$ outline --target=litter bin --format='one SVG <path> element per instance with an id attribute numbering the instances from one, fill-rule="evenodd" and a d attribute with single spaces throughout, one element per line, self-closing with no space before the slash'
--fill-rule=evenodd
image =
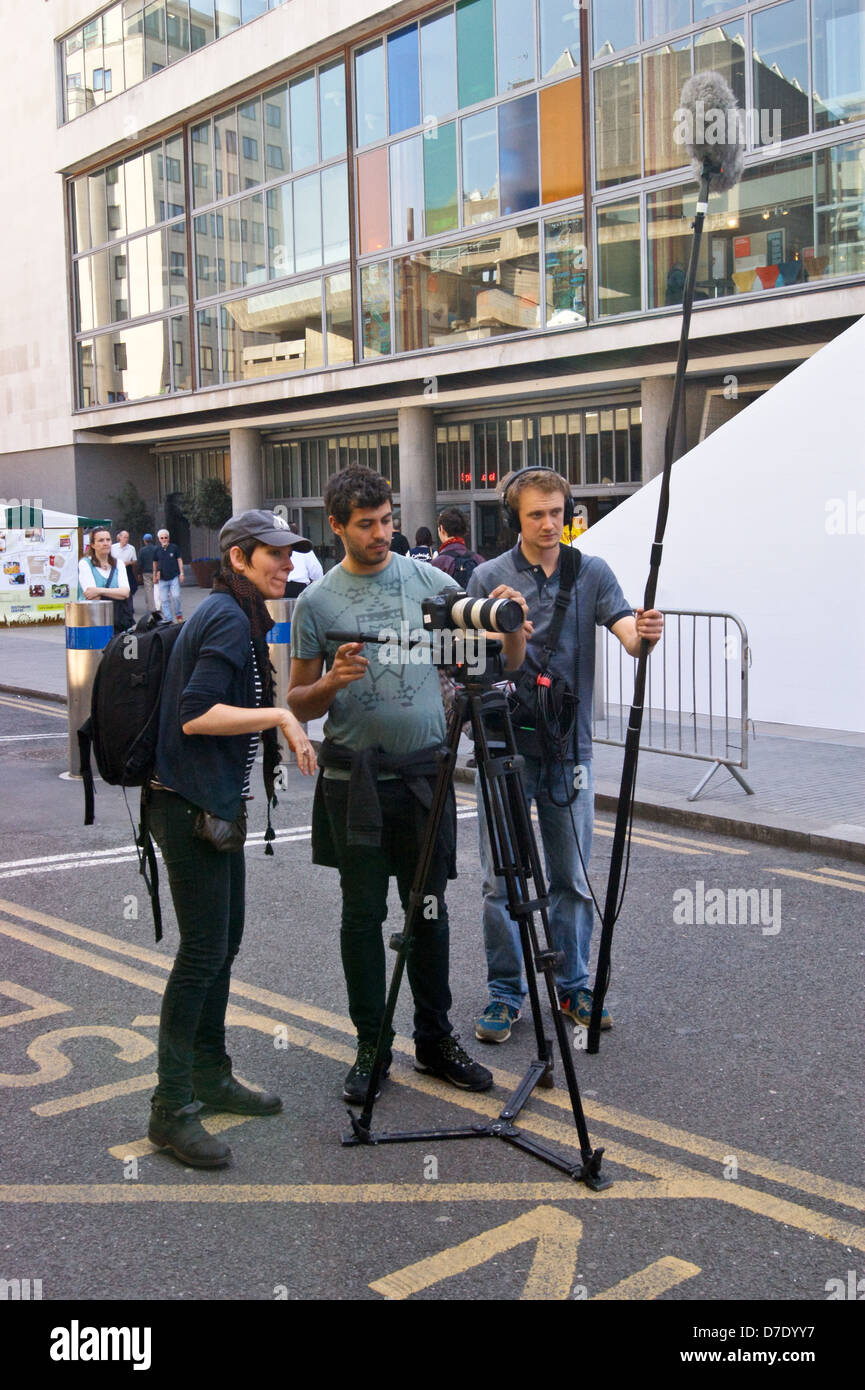
<path id="1" fill-rule="evenodd" d="M 80 761 L 77 737 L 78 730 L 89 716 L 93 683 L 102 653 L 113 635 L 114 604 L 109 600 L 68 602 L 65 606 L 65 620 L 69 753 L 69 774 L 80 777 Z"/>
<path id="2" fill-rule="evenodd" d="M 275 621 L 268 635 L 270 659 L 275 671 L 274 682 L 274 703 L 283 708 L 288 708 L 287 697 L 291 662 L 290 653 L 291 619 L 297 599 L 283 599 L 266 600 L 267 610 Z M 281 755 L 284 762 L 289 762 L 291 757 L 290 749 L 281 731 L 278 735 Z"/>

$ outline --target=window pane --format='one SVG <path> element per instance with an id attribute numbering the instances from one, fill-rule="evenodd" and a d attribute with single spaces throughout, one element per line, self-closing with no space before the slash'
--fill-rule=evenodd
<path id="1" fill-rule="evenodd" d="M 688 25 L 691 21 L 690 0 L 643 0 L 643 40 L 654 38 Z"/>
<path id="2" fill-rule="evenodd" d="M 205 387 L 217 384 L 219 380 L 218 331 L 218 314 L 215 309 L 199 311 L 197 317 L 198 341 L 198 367 L 199 385 Z"/>
<path id="3" fill-rule="evenodd" d="M 387 47 L 389 131 L 393 134 L 420 124 L 420 104 L 418 58 L 418 39 L 417 24 L 388 35 Z"/>
<path id="4" fill-rule="evenodd" d="M 321 159 L 326 160 L 344 153 L 346 149 L 346 109 L 344 65 L 341 61 L 321 69 L 318 76 L 321 135 Z"/>
<path id="5" fill-rule="evenodd" d="M 745 69 L 746 55 L 740 32 L 741 20 L 724 27 L 718 26 L 696 36 L 694 42 L 694 66 L 696 72 L 713 71 L 719 72 L 726 80 L 731 88 L 740 110 L 746 107 L 745 82 Z"/>
<path id="6" fill-rule="evenodd" d="M 144 24 L 143 11 L 124 19 L 124 64 L 126 85 L 128 88 L 144 79 Z"/>
<path id="7" fill-rule="evenodd" d="M 266 280 L 264 210 L 263 195 L 259 193 L 241 201 L 239 205 L 241 222 L 242 246 L 242 257 L 244 268 L 244 284 L 249 285 L 261 284 Z"/>
<path id="8" fill-rule="evenodd" d="M 429 249 L 395 261 L 394 299 L 397 324 L 397 352 L 461 342 L 478 341 L 539 327 L 539 273 L 537 224 L 525 226 L 509 228 L 497 235 L 485 236 L 483 240 Z"/>
<path id="9" fill-rule="evenodd" d="M 388 155 L 386 147 L 358 156 L 357 163 L 360 255 L 386 248 L 390 243 L 390 227 L 388 181 Z"/>
<path id="10" fill-rule="evenodd" d="M 809 126 L 808 103 L 808 66 L 807 11 L 805 0 L 789 0 L 789 2 L 758 13 L 752 18 L 754 107 L 759 114 L 759 128 L 753 130 L 753 143 L 770 143 L 807 133 Z"/>
<path id="11" fill-rule="evenodd" d="M 166 33 L 169 64 L 186 55 L 190 50 L 190 44 L 188 10 L 187 0 L 168 0 L 166 11 Z"/>
<path id="12" fill-rule="evenodd" d="M 263 168 L 262 162 L 261 107 L 260 98 L 239 105 L 237 112 L 239 155 L 239 176 L 241 190 L 252 187 L 262 182 Z"/>
<path id="13" fill-rule="evenodd" d="M 348 271 L 325 278 L 326 352 L 328 366 L 353 361 L 353 354 L 351 288 L 351 277 Z"/>
<path id="14" fill-rule="evenodd" d="M 542 183 L 542 202 L 548 203 L 582 194 L 584 190 L 583 167 L 583 128 L 581 98 L 581 78 L 575 78 L 543 89 L 539 92 Z"/>
<path id="15" fill-rule="evenodd" d="M 357 135 L 358 145 L 363 146 L 386 136 L 385 105 L 384 64 L 383 44 L 379 41 L 357 52 L 355 56 L 355 74 Z"/>
<path id="16" fill-rule="evenodd" d="M 289 140 L 288 97 L 287 84 L 282 85 L 266 93 L 263 99 L 263 134 L 265 150 L 265 179 L 270 179 L 290 170 Z"/>
<path id="17" fill-rule="evenodd" d="M 322 303 L 321 280 L 317 277 L 312 281 L 269 292 L 265 295 L 232 301 L 221 308 L 223 380 L 247 380 L 323 366 Z"/>
<path id="18" fill-rule="evenodd" d="M 236 29 L 240 23 L 240 0 L 216 0 L 216 37 L 220 38 Z"/>
<path id="19" fill-rule="evenodd" d="M 150 312 L 149 301 L 149 289 L 147 237 L 140 237 L 129 241 L 125 249 L 128 269 L 128 314 L 118 314 L 117 317 L 136 317 L 145 316 Z M 157 275 L 160 269 L 157 256 L 154 270 Z M 160 309 L 159 295 L 153 309 Z"/>
<path id="20" fill-rule="evenodd" d="M 214 40 L 214 0 L 190 0 L 190 44 L 193 52 Z"/>
<path id="21" fill-rule="evenodd" d="M 291 140 L 292 170 L 307 168 L 318 161 L 317 120 L 315 86 L 315 74 L 311 74 L 291 82 L 289 88 L 291 123 Z"/>
<path id="22" fill-rule="evenodd" d="M 865 112 L 865 0 L 812 0 L 812 38 L 815 129 L 820 130 L 862 117 Z"/>
<path id="23" fill-rule="evenodd" d="M 242 0 L 242 22 L 246 23 L 254 19 L 267 12 L 268 8 L 268 0 Z"/>
<path id="24" fill-rule="evenodd" d="M 498 107 L 499 135 L 499 156 L 501 175 L 501 214 L 505 216 L 537 206 L 539 202 L 537 96 L 532 94 Z"/>
<path id="25" fill-rule="evenodd" d="M 322 236 L 320 174 L 316 173 L 294 181 L 293 189 L 294 213 L 294 243 L 296 268 L 298 272 L 318 266 L 322 263 Z"/>
<path id="26" fill-rule="evenodd" d="M 598 307 L 599 316 L 608 316 L 641 310 L 641 298 L 639 200 L 631 200 L 627 202 L 597 209 Z"/>
<path id="27" fill-rule="evenodd" d="M 862 272 L 865 267 L 865 141 L 860 140 L 817 152 L 816 159 L 817 217 L 817 243 L 815 256 L 809 259 L 807 246 L 803 253 L 805 270 L 809 278 L 817 278 L 821 275 L 849 275 Z"/>
<path id="28" fill-rule="evenodd" d="M 83 27 L 84 81 L 84 87 L 87 94 L 87 107 L 101 104 L 105 95 L 103 87 L 104 66 L 102 40 L 102 28 L 101 17 L 98 17 Z"/>
<path id="29" fill-rule="evenodd" d="M 462 120 L 463 220 L 466 226 L 498 218 L 498 174 L 497 125 L 495 108 Z"/>
<path id="30" fill-rule="evenodd" d="M 292 194 L 290 182 L 267 191 L 267 216 L 269 259 L 269 273 L 271 278 L 282 278 L 294 273 Z"/>
<path id="31" fill-rule="evenodd" d="M 674 139 L 677 126 L 674 113 L 679 109 L 682 86 L 691 74 L 691 51 L 690 40 L 643 55 L 643 131 L 645 166 L 645 175 L 655 174 L 677 167 L 688 161 L 684 146 Z"/>
<path id="32" fill-rule="evenodd" d="M 86 177 L 81 177 L 71 181 L 71 217 L 72 243 L 74 251 L 83 251 L 88 249 L 91 243 L 90 238 L 88 191 L 88 181 Z"/>
<path id="33" fill-rule="evenodd" d="M 641 176 L 639 67 L 637 58 L 598 69 L 595 73 L 595 137 L 597 186 L 601 188 Z"/>
<path id="34" fill-rule="evenodd" d="M 126 192 L 126 207 L 127 229 L 130 233 L 142 229 L 158 220 L 153 214 L 153 208 L 147 209 L 145 197 L 145 162 L 149 167 L 151 159 L 161 163 L 162 155 L 161 146 L 157 146 L 154 150 L 125 161 L 124 171 Z"/>
<path id="35" fill-rule="evenodd" d="M 186 224 L 184 220 L 163 229 L 162 234 L 165 260 L 168 267 L 168 305 L 175 306 L 188 303 Z"/>
<path id="36" fill-rule="evenodd" d="M 94 349 L 94 339 L 79 342 L 77 349 L 78 369 L 78 403 L 80 407 L 87 408 L 95 404 L 96 395 L 95 380 Z"/>
<path id="37" fill-rule="evenodd" d="M 637 41 L 637 0 L 592 0 L 592 35 L 593 53 L 596 58 L 634 45 Z"/>
<path id="38" fill-rule="evenodd" d="M 364 358 L 388 355 L 391 350 L 390 315 L 390 289 L 389 266 L 387 262 L 363 266 L 361 272 L 362 348 Z"/>
<path id="39" fill-rule="evenodd" d="M 813 254 L 812 154 L 772 162 L 747 171 L 739 187 L 718 196 L 706 221 L 697 272 L 695 298 L 702 299 L 767 290 L 802 282 L 820 272 Z M 696 190 L 688 186 L 651 194 L 647 200 L 649 307 L 681 303 L 691 242 L 691 223 L 695 212 Z"/>
<path id="40" fill-rule="evenodd" d="M 426 235 L 430 236 L 456 228 L 458 224 L 457 167 L 456 144 L 456 122 L 433 127 L 423 137 L 423 151 Z"/>
<path id="41" fill-rule="evenodd" d="M 142 399 L 168 393 L 171 389 L 170 352 L 167 319 L 103 335 L 92 340 L 96 369 L 96 403 L 104 405 L 126 400 Z"/>
<path id="42" fill-rule="evenodd" d="M 487 99 L 495 94 L 495 69 L 493 43 L 493 17 L 492 0 L 458 0 L 456 8 L 457 62 L 459 106 L 464 107 Z"/>
<path id="43" fill-rule="evenodd" d="M 496 0 L 497 68 L 499 92 L 507 92 L 535 79 L 534 4 L 526 4 L 524 0 Z"/>
<path id="44" fill-rule="evenodd" d="M 424 218 L 422 154 L 422 137 L 417 136 L 390 146 L 391 232 L 392 244 L 397 245 L 424 237 Z"/>
<path id="45" fill-rule="evenodd" d="M 550 221 L 545 224 L 545 260 L 547 325 L 553 327 L 586 323 L 586 282 L 587 256 L 583 228 L 583 220 L 580 216 L 558 221 Z"/>
<path id="46" fill-rule="evenodd" d="M 93 258 L 86 257 L 73 264 L 74 305 L 75 309 L 75 328 L 79 331 L 88 331 L 95 327 L 93 301 Z"/>
<path id="47" fill-rule="evenodd" d="M 421 23 L 420 32 L 423 99 L 423 119 L 430 116 L 441 117 L 452 112 L 457 108 L 456 74 L 455 18 L 452 9 Z"/>
<path id="48" fill-rule="evenodd" d="M 84 76 L 84 56 L 82 32 L 80 30 L 65 39 L 63 47 L 63 61 L 65 77 L 66 107 L 66 120 L 71 121 L 83 114 L 88 108 L 88 104 Z"/>
<path id="49" fill-rule="evenodd" d="M 157 0 L 144 8 L 144 39 L 145 43 L 144 76 L 148 77 L 163 69 L 166 65 L 167 59 L 166 53 L 165 12 L 164 0 Z"/>
<path id="50" fill-rule="evenodd" d="M 122 5 L 116 4 L 102 15 L 103 29 L 103 58 L 104 64 L 103 87 L 106 96 L 117 94 L 123 91 L 125 86 L 123 54 L 123 24 Z"/>
<path id="51" fill-rule="evenodd" d="M 238 148 L 236 112 L 234 108 L 214 118 L 213 127 L 215 179 L 214 197 L 219 199 L 239 192 Z"/>
<path id="52" fill-rule="evenodd" d="M 211 126 L 209 120 L 192 128 L 191 136 L 192 146 L 191 152 L 193 179 L 193 206 L 200 206 L 210 202 L 214 199 L 211 156 Z"/>
<path id="53" fill-rule="evenodd" d="M 541 55 L 541 76 L 545 77 L 579 68 L 579 21 L 580 7 L 565 0 L 539 0 Z"/>
<path id="54" fill-rule="evenodd" d="M 190 390 L 192 386 L 191 375 L 191 360 L 189 340 L 189 318 L 188 313 L 170 318 L 171 357 L 173 368 L 173 387 L 174 391 Z"/>
<path id="55" fill-rule="evenodd" d="M 349 224 L 347 166 L 342 163 L 321 171 L 322 218 L 324 230 L 324 264 L 349 259 Z"/>
<path id="56" fill-rule="evenodd" d="M 105 189 L 107 228 L 108 239 L 116 239 L 124 235 L 127 230 L 125 208 L 125 184 L 124 165 L 118 164 L 108 167 L 105 171 Z"/>

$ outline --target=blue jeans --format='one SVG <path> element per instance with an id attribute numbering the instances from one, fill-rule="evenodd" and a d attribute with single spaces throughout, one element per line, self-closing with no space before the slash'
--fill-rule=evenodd
<path id="1" fill-rule="evenodd" d="M 541 760 L 525 758 L 524 783 L 527 800 L 536 804 L 550 900 L 549 917 L 553 948 L 563 954 L 563 964 L 555 976 L 559 997 L 588 986 L 588 969 L 594 909 L 578 853 L 571 823 L 573 817 L 584 862 L 588 865 L 593 834 L 594 798 L 592 762 L 584 763 L 581 788 L 571 808 L 556 806 L 550 799 L 547 770 Z M 519 929 L 508 911 L 504 879 L 495 876 L 489 837 L 477 779 L 480 851 L 483 880 L 483 924 L 490 998 L 520 1009 L 526 993 Z M 569 761 L 564 770 L 557 764 L 549 768 L 553 793 L 560 802 L 573 787 L 575 766 Z M 545 945 L 540 920 L 535 917 L 542 949 Z"/>
<path id="2" fill-rule="evenodd" d="M 180 618 L 182 614 L 180 578 L 176 576 L 173 580 L 159 580 L 159 605 L 165 620 L 170 622 L 174 618 Z"/>

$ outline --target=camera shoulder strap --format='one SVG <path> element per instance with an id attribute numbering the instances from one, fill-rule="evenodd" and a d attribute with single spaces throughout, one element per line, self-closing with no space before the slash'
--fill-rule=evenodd
<path id="1" fill-rule="evenodd" d="M 582 560 L 582 552 L 566 545 L 560 545 L 560 568 L 559 589 L 555 602 L 553 616 L 541 660 L 541 670 L 546 671 L 558 645 L 565 614 L 570 601 L 571 593 L 574 588 Z"/>

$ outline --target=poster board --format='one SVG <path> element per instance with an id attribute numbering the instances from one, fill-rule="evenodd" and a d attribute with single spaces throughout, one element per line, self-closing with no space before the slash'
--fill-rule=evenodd
<path id="1" fill-rule="evenodd" d="M 31 506 L 0 507 L 0 624 L 28 624 L 65 621 L 65 603 L 78 600 L 78 561 L 95 519 Z"/>

